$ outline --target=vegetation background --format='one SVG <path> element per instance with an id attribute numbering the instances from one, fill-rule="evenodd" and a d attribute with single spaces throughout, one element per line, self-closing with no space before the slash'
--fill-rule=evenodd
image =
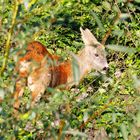
<path id="1" fill-rule="evenodd" d="M 0 0 L 0 64 L 1 68 L 0 89 L 0 95 L 3 100 L 0 105 L 0 139 L 5 140 L 16 140 L 14 139 L 27 140 L 35 139 L 42 140 L 52 139 L 61 140 L 66 139 L 76 140 L 80 139 L 87 140 L 109 140 L 136 140 L 140 139 L 140 75 L 140 0 Z M 13 100 L 12 94 L 13 92 L 17 74 L 14 72 L 15 62 L 17 59 L 16 55 L 19 50 L 24 53 L 27 44 L 33 40 L 37 40 L 43 43 L 52 54 L 54 53 L 61 56 L 63 60 L 69 59 L 68 50 L 77 53 L 83 46 L 79 29 L 81 26 L 90 29 L 98 39 L 101 42 L 105 45 L 107 52 L 107 57 L 109 65 L 109 71 L 107 75 L 102 75 L 94 71 L 89 74 L 77 87 L 73 87 L 70 91 L 65 90 L 61 91 L 57 89 L 47 89 L 51 92 L 45 95 L 33 110 L 28 110 L 30 92 L 26 87 L 24 97 L 22 100 L 22 106 L 20 110 L 20 117 L 18 120 L 14 117 L 12 108 Z"/>

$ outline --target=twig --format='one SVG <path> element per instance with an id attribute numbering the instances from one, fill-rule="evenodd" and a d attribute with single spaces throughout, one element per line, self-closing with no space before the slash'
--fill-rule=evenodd
<path id="1" fill-rule="evenodd" d="M 112 24 L 109 29 L 104 36 L 101 43 L 104 45 L 105 45 L 106 41 L 110 35 L 113 27 L 119 20 L 120 18 L 121 12 L 117 4 L 117 1 L 115 0 L 115 5 L 117 6 L 118 12 Z"/>
<path id="2" fill-rule="evenodd" d="M 18 0 L 15 0 L 14 2 L 13 15 L 12 19 L 11 28 L 9 30 L 7 37 L 7 39 L 5 47 L 5 51 L 4 58 L 1 70 L 0 71 L 0 77 L 2 75 L 6 67 L 9 55 L 10 45 L 11 38 L 15 24 L 17 14 L 18 8 L 18 4 L 19 6 Z"/>
<path id="3" fill-rule="evenodd" d="M 87 122 L 82 123 L 79 128 L 82 129 L 91 121 L 95 119 L 95 118 L 100 116 L 105 110 L 106 109 L 113 104 L 114 104 L 113 100 L 110 101 L 110 102 L 106 104 L 99 110 L 93 113 L 93 115 L 89 117 L 86 121 Z"/>
<path id="4" fill-rule="evenodd" d="M 64 120 L 60 120 L 60 125 L 59 130 L 58 139 L 56 140 L 61 140 L 62 132 L 65 125 L 65 124 Z"/>

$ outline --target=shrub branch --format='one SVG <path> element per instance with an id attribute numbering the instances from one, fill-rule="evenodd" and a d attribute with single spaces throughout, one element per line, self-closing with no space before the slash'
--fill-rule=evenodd
<path id="1" fill-rule="evenodd" d="M 117 1 L 115 0 L 115 4 L 118 10 L 118 12 L 112 24 L 104 36 L 102 40 L 101 44 L 105 45 L 106 42 L 112 31 L 112 29 L 117 22 L 119 21 L 121 14 L 121 12 L 117 4 Z"/>
<path id="2" fill-rule="evenodd" d="M 12 19 L 11 26 L 8 33 L 7 38 L 7 39 L 5 47 L 5 51 L 4 58 L 2 65 L 2 67 L 0 71 L 0 77 L 2 75 L 6 67 L 9 55 L 10 45 L 11 38 L 15 24 L 17 14 L 18 10 L 18 4 L 19 6 L 18 0 L 14 0 L 13 13 Z"/>
<path id="3" fill-rule="evenodd" d="M 111 106 L 114 106 L 115 102 L 112 100 L 109 101 L 109 102 L 105 104 L 102 108 L 93 113 L 86 121 L 87 122 L 82 123 L 79 128 L 82 130 L 89 122 L 100 116 L 101 116 L 101 115 L 105 110 Z"/>

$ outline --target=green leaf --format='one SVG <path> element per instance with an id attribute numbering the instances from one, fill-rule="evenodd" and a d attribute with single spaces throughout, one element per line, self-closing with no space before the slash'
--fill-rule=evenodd
<path id="1" fill-rule="evenodd" d="M 74 83 L 75 81 L 77 85 L 78 84 L 80 79 L 80 71 L 78 61 L 79 61 L 75 54 L 74 55 L 71 51 L 70 53 L 72 57 L 72 67 L 73 71 Z"/>
<path id="2" fill-rule="evenodd" d="M 124 46 L 118 45 L 106 45 L 106 47 L 110 49 L 115 51 L 124 52 L 130 54 L 132 54 L 136 52 L 136 49 L 134 48 L 129 48 Z"/>
<path id="3" fill-rule="evenodd" d="M 128 140 L 128 134 L 127 129 L 125 124 L 122 124 L 121 126 L 121 130 L 124 140 Z"/>
<path id="4" fill-rule="evenodd" d="M 85 4 L 89 2 L 91 0 L 82 0 L 83 4 Z"/>
<path id="5" fill-rule="evenodd" d="M 5 92 L 3 88 L 0 88 L 0 98 L 3 99 L 4 99 Z"/>
<path id="6" fill-rule="evenodd" d="M 95 12 L 91 11 L 92 16 L 94 17 L 101 31 L 104 33 L 104 29 L 103 24 L 102 24 L 100 19 L 99 18 L 96 14 Z"/>
<path id="7" fill-rule="evenodd" d="M 108 11 L 112 10 L 111 9 L 111 6 L 109 2 L 105 1 L 103 1 L 102 4 L 104 9 Z"/>

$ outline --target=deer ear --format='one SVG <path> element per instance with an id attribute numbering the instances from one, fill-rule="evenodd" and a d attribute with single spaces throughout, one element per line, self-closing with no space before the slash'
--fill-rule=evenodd
<path id="1" fill-rule="evenodd" d="M 94 47 L 94 45 L 99 43 L 95 37 L 90 31 L 90 30 L 86 28 L 84 31 L 80 26 L 80 28 L 82 39 L 85 45 L 93 45 Z"/>

